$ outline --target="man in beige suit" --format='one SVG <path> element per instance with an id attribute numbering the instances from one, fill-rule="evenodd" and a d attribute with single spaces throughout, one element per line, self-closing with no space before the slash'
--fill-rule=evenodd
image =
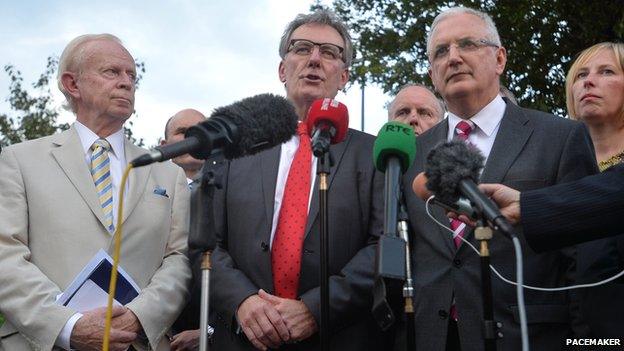
<path id="1" fill-rule="evenodd" d="M 14 145 L 4 150 L 0 156 L 0 311 L 7 320 L 0 330 L 0 349 L 9 351 L 65 349 L 100 350 L 102 343 L 105 308 L 79 312 L 55 303 L 56 296 L 61 293 L 99 249 L 112 253 L 114 227 L 117 223 L 118 193 L 121 175 L 127 163 L 146 151 L 135 146 L 123 136 L 123 124 L 133 112 L 136 75 L 134 59 L 115 36 L 103 34 L 80 36 L 68 44 L 60 59 L 58 81 L 60 87 L 77 119 L 70 129 L 62 133 Z M 191 274 L 185 254 L 188 219 L 189 196 L 185 176 L 181 169 L 168 162 L 131 170 L 123 206 L 123 239 L 120 264 L 141 288 L 141 294 L 125 306 L 114 308 L 111 335 L 111 350 L 140 349 L 168 350 L 166 333 L 185 303 Z"/>

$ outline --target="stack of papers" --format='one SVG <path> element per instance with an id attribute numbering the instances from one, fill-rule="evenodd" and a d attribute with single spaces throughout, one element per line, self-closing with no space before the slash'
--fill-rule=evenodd
<path id="1" fill-rule="evenodd" d="M 108 292 L 113 262 L 112 258 L 105 251 L 100 249 L 96 254 L 85 266 L 68 287 L 57 299 L 57 304 L 71 308 L 78 312 L 85 312 L 95 308 L 107 306 L 108 300 Z M 141 290 L 131 276 L 125 272 L 121 266 L 118 266 L 118 271 L 114 304 L 115 306 L 125 305 L 137 297 Z"/>

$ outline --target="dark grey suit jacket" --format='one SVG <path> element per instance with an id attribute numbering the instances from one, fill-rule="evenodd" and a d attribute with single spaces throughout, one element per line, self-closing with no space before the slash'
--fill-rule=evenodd
<path id="1" fill-rule="evenodd" d="M 373 267 L 376 241 L 383 228 L 383 176 L 375 171 L 372 161 L 373 136 L 349 129 L 346 141 L 330 147 L 330 153 L 334 161 L 329 180 L 330 315 L 330 324 L 332 332 L 332 350 L 356 350 L 377 349 L 378 333 L 370 313 L 372 301 Z M 279 146 L 256 155 L 232 161 L 224 168 L 224 188 L 215 193 L 216 211 L 223 210 L 217 217 L 217 247 L 212 255 L 213 269 L 211 275 L 211 301 L 215 330 L 215 350 L 249 350 L 253 348 L 237 328 L 235 314 L 240 303 L 261 288 L 271 293 L 274 291 L 272 279 L 270 241 L 277 173 L 281 148 Z M 319 269 L 320 260 L 318 180 L 317 176 L 309 213 L 304 244 L 298 297 L 309 307 L 318 324 L 320 316 Z M 319 348 L 318 333 L 309 339 L 294 345 L 287 345 L 281 349 L 315 350 Z"/>
<path id="2" fill-rule="evenodd" d="M 423 201 L 411 193 L 405 193 L 411 225 L 415 232 L 412 239 L 414 268 L 416 331 L 417 348 L 434 351 L 445 349 L 449 313 L 454 291 L 459 318 L 458 325 L 462 351 L 484 350 L 482 325 L 483 317 L 479 256 L 465 244 L 456 250 L 449 232 L 441 229 L 426 214 Z M 507 102 L 505 113 L 481 178 L 481 182 L 500 183 L 522 190 L 535 189 L 580 178 L 596 171 L 592 144 L 586 128 L 580 123 L 533 110 L 524 109 Z M 531 350 L 556 350 L 564 347 L 565 339 L 571 332 L 570 295 L 564 292 L 550 293 L 525 290 Z M 574 267 L 574 249 L 537 254 L 529 247 L 520 234 L 524 261 L 525 284 L 546 287 L 566 286 L 572 280 Z M 515 287 L 492 276 L 492 287 L 494 298 L 494 319 L 503 323 L 502 332 L 505 336 L 496 343 L 499 350 L 521 350 L 519 319 Z M 417 156 L 414 164 L 404 177 L 404 185 L 407 189 L 416 175 L 423 170 L 426 157 L 430 150 L 447 138 L 448 124 L 446 120 L 417 138 Z M 503 276 L 515 280 L 515 264 L 513 246 L 508 238 L 496 233 L 490 244 L 491 262 Z M 442 223 L 450 223 L 443 210 L 434 207 L 433 214 Z M 465 237 L 474 245 L 478 244 L 470 231 Z"/>
<path id="3" fill-rule="evenodd" d="M 521 209 L 522 221 L 529 244 L 537 250 L 545 250 L 583 242 L 588 242 L 578 246 L 578 274 L 580 283 L 593 283 L 615 275 L 624 269 L 624 235 L 598 240 L 606 236 L 624 233 L 621 222 L 624 217 L 624 164 L 620 164 L 602 173 L 575 182 L 533 191 L 521 193 Z M 613 338 L 624 336 L 624 314 L 617 312 L 623 310 L 624 279 L 621 278 L 606 285 L 580 290 L 582 321 L 589 327 L 581 333 L 592 337 Z"/>

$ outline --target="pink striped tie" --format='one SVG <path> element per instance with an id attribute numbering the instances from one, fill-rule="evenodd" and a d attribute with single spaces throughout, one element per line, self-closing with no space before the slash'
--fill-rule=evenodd
<path id="1" fill-rule="evenodd" d="M 455 138 L 463 141 L 467 142 L 469 136 L 473 129 L 472 125 L 466 121 L 462 120 L 456 125 L 455 130 Z M 457 232 L 458 228 L 464 224 L 461 220 L 453 219 L 451 221 L 451 228 L 454 232 L 454 236 L 453 240 L 456 248 L 460 247 L 462 243 L 462 239 L 464 235 L 464 228 Z M 455 302 L 455 297 L 453 297 L 453 301 L 450 310 L 450 314 L 452 319 L 456 321 L 458 320 L 458 314 Z"/>

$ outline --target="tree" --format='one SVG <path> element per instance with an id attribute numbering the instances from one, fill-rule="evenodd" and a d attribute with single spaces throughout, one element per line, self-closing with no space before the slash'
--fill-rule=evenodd
<path id="1" fill-rule="evenodd" d="M 51 55 L 47 60 L 46 69 L 32 86 L 35 92 L 31 93 L 23 84 L 22 73 L 9 63 L 4 69 L 10 79 L 8 100 L 12 114 L 4 113 L 0 114 L 0 146 L 4 146 L 49 135 L 69 128 L 68 123 L 56 123 L 59 116 L 59 107 L 55 106 L 49 84 L 55 84 L 55 78 L 58 65 L 58 59 Z M 124 128 L 127 137 L 139 146 L 143 146 L 143 139 L 134 138 L 131 128 L 133 123 L 129 120 L 128 127 Z M 141 61 L 136 61 L 137 69 L 137 89 L 142 76 L 145 72 L 145 63 Z"/>
<path id="2" fill-rule="evenodd" d="M 508 52 L 508 62 L 502 81 L 516 96 L 523 106 L 565 115 L 565 95 L 564 91 L 565 75 L 575 55 L 582 50 L 601 41 L 624 41 L 624 0 L 611 0 L 598 2 L 559 0 L 466 0 L 446 1 L 424 0 L 333 0 L 334 10 L 348 23 L 357 43 L 357 57 L 352 70 L 351 80 L 372 82 L 381 86 L 384 92 L 397 93 L 402 85 L 413 82 L 432 85 L 427 73 L 426 35 L 434 18 L 442 9 L 460 5 L 481 10 L 491 15 L 498 28 L 501 40 Z"/>

